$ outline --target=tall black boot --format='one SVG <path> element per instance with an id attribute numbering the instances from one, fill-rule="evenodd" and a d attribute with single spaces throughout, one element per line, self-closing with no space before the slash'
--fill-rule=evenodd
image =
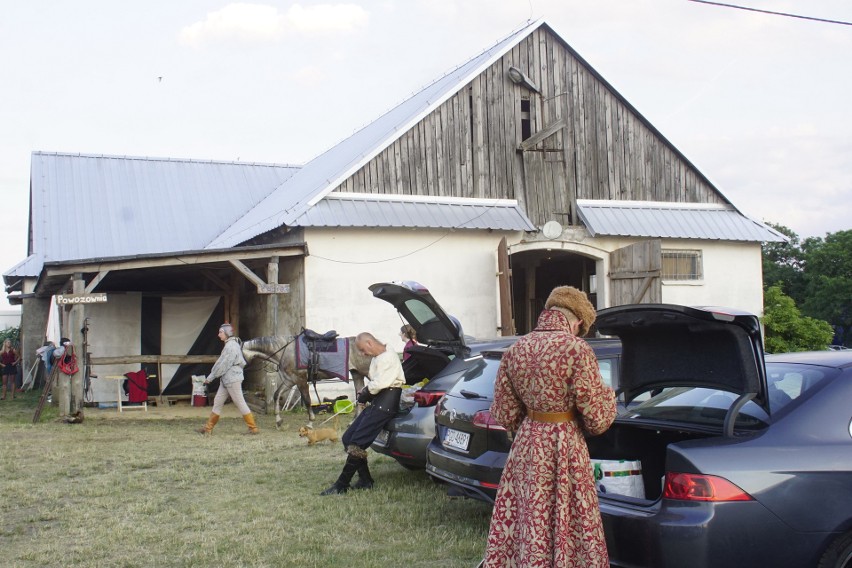
<path id="1" fill-rule="evenodd" d="M 330 487 L 320 493 L 321 496 L 340 494 L 343 494 L 347 492 L 350 486 L 350 481 L 358 469 L 360 464 L 359 458 L 356 458 L 351 455 L 348 455 L 342 471 L 336 482 Z"/>
<path id="2" fill-rule="evenodd" d="M 357 471 L 359 478 L 357 482 L 352 487 L 352 489 L 372 489 L 374 482 L 369 470 L 367 459 L 363 459 L 359 465 Z"/>

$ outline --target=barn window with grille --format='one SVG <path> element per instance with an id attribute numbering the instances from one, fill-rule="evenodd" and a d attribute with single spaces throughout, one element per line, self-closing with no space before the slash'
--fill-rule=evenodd
<path id="1" fill-rule="evenodd" d="M 662 279 L 674 281 L 697 281 L 703 279 L 702 254 L 700 250 L 664 250 L 662 252 Z"/>

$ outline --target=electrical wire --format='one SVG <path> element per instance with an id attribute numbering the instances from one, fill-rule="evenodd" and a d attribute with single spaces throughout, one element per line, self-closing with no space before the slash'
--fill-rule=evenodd
<path id="1" fill-rule="evenodd" d="M 841 25 L 852 26 L 852 22 L 819 18 L 788 13 L 766 10 L 742 6 L 705 0 L 687 0 L 687 1 L 704 4 L 737 9 L 773 15 L 776 15 L 813 21 L 824 23 L 828 23 Z"/>
<path id="2" fill-rule="evenodd" d="M 486 214 L 490 210 L 496 206 L 488 206 L 479 214 L 462 222 L 451 228 L 438 238 L 431 242 L 419 248 L 398 256 L 378 260 L 366 261 L 349 261 L 333 259 L 314 254 L 311 254 L 312 257 L 330 262 L 342 264 L 367 265 L 372 264 L 377 264 L 399 260 L 415 254 L 433 246 L 448 236 L 454 231 Z"/>

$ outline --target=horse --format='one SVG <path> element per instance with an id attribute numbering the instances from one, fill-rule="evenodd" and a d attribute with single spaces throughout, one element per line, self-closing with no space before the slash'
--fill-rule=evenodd
<path id="1" fill-rule="evenodd" d="M 251 363 L 253 359 L 258 358 L 275 364 L 283 380 L 274 393 L 276 422 L 276 428 L 280 427 L 282 420 L 280 412 L 282 406 L 281 399 L 294 385 L 298 387 L 302 400 L 308 410 L 309 418 L 311 424 L 315 418 L 311 403 L 307 369 L 298 369 L 296 362 L 296 336 L 265 336 L 244 341 L 242 348 L 247 362 Z M 372 358 L 359 352 L 355 345 L 355 337 L 348 337 L 349 353 L 349 372 L 354 384 L 356 396 L 364 386 L 364 379 L 368 374 Z M 318 371 L 316 379 L 334 378 L 323 371 Z"/>

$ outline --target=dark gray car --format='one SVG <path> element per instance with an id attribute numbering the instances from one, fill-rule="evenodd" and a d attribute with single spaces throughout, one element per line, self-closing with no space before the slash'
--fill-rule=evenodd
<path id="1" fill-rule="evenodd" d="M 611 307 L 598 313 L 598 331 L 619 337 L 623 344 L 621 382 L 627 401 L 649 389 L 657 394 L 619 417 L 605 434 L 587 439 L 591 458 L 640 461 L 644 498 L 598 493 L 612 566 L 642 567 L 818 567 L 849 568 L 852 558 L 852 354 L 830 351 L 764 356 L 758 317 L 733 310 L 699 309 L 665 305 Z"/>
<path id="2" fill-rule="evenodd" d="M 602 464 L 637 463 L 641 497 L 609 490 L 598 495 L 612 567 L 727 567 L 852 568 L 852 351 L 825 351 L 764 356 L 758 317 L 738 311 L 649 304 L 605 309 L 598 313 L 597 330 L 621 339 L 620 394 L 629 404 L 606 433 L 587 439 L 590 457 Z M 509 445 L 499 425 L 488 420 L 478 399 L 484 392 L 476 381 L 492 382 L 499 356 L 479 369 L 470 370 L 442 403 L 438 438 L 430 445 L 428 472 L 475 495 L 493 495 L 499 481 L 486 475 L 505 460 Z M 480 431 L 491 428 L 486 452 L 480 443 L 448 431 L 467 432 L 464 421 L 478 423 Z M 467 463 L 468 469 L 459 475 L 449 467 L 448 455 Z M 455 409 L 455 427 L 449 419 Z"/>

